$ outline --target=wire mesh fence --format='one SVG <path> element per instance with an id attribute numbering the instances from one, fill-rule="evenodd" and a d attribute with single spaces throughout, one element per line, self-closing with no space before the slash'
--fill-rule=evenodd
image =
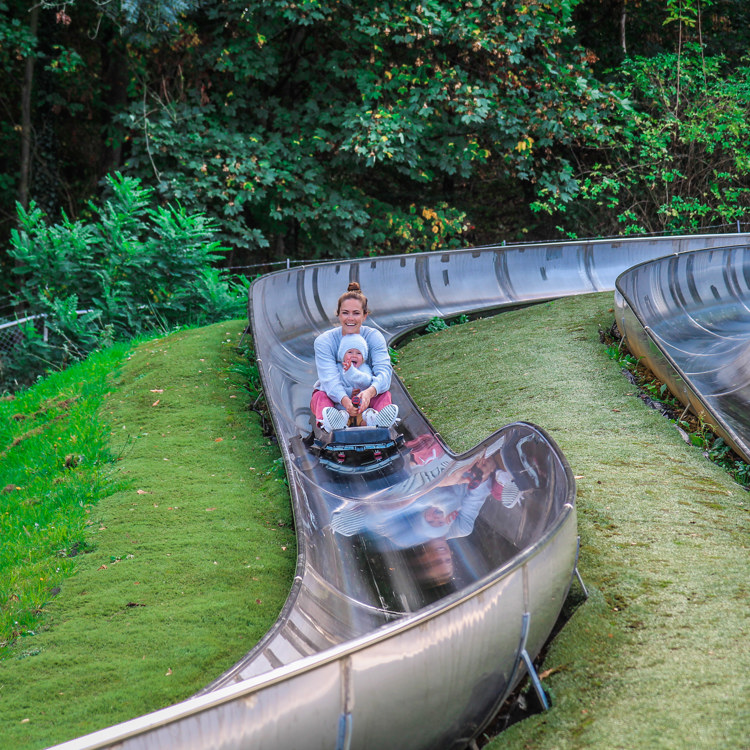
<path id="1" fill-rule="evenodd" d="M 46 342 L 47 338 L 47 328 L 43 321 L 44 316 L 29 316 L 0 323 L 0 352 L 8 352 L 23 341 L 24 336 L 21 327 L 25 323 L 38 320 L 42 325 L 42 334 Z"/>

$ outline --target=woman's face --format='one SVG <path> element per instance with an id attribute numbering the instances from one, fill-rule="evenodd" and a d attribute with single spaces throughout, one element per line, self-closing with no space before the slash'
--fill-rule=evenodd
<path id="1" fill-rule="evenodd" d="M 338 319 L 341 324 L 343 334 L 356 334 L 360 333 L 360 329 L 367 316 L 363 311 L 361 303 L 355 299 L 345 299 L 342 303 L 338 315 Z"/>

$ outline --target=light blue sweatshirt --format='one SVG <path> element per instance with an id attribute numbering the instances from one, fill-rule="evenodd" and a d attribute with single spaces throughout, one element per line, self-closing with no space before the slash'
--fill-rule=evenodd
<path id="1" fill-rule="evenodd" d="M 362 391 L 371 385 L 373 380 L 372 370 L 365 361 L 359 367 L 351 366 L 345 371 L 341 365 L 341 371 L 342 381 L 344 385 L 348 390 L 349 396 L 355 388 Z"/>
<path id="2" fill-rule="evenodd" d="M 315 361 L 318 378 L 314 388 L 325 392 L 335 404 L 340 404 L 343 398 L 351 395 L 343 383 L 341 366 L 337 361 L 337 355 L 342 336 L 341 327 L 336 327 L 317 336 L 314 343 Z M 369 349 L 367 361 L 372 370 L 373 376 L 372 384 L 379 395 L 390 389 L 392 369 L 388 348 L 384 337 L 381 332 L 364 324 L 359 331 L 365 339 Z"/>

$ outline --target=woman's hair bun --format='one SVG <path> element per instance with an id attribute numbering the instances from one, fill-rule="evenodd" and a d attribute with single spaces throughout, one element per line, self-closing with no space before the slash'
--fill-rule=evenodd
<path id="1" fill-rule="evenodd" d="M 347 291 L 351 292 L 352 291 L 361 291 L 360 285 L 355 281 L 351 281 L 347 287 Z"/>

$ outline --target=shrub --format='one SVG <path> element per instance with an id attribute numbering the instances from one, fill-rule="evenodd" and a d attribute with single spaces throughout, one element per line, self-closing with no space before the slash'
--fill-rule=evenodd
<path id="1" fill-rule="evenodd" d="M 115 174 L 107 179 L 111 194 L 101 209 L 89 203 L 92 221 L 70 221 L 65 215 L 59 224 L 51 224 L 42 210 L 33 203 L 27 211 L 18 205 L 19 228 L 12 232 L 10 255 L 15 259 L 20 282 L 13 301 L 38 323 L 22 326 L 23 340 L 5 357 L 0 368 L 0 385 L 13 388 L 28 382 L 45 370 L 61 368 L 86 356 L 103 342 L 128 338 L 156 328 L 167 330 L 179 325 L 205 324 L 243 314 L 248 282 L 243 279 L 231 280 L 226 273 L 212 266 L 223 250 L 214 239 L 215 225 L 202 214 L 190 214 L 178 206 L 152 207 L 152 190 L 142 186 L 140 180 Z"/>

